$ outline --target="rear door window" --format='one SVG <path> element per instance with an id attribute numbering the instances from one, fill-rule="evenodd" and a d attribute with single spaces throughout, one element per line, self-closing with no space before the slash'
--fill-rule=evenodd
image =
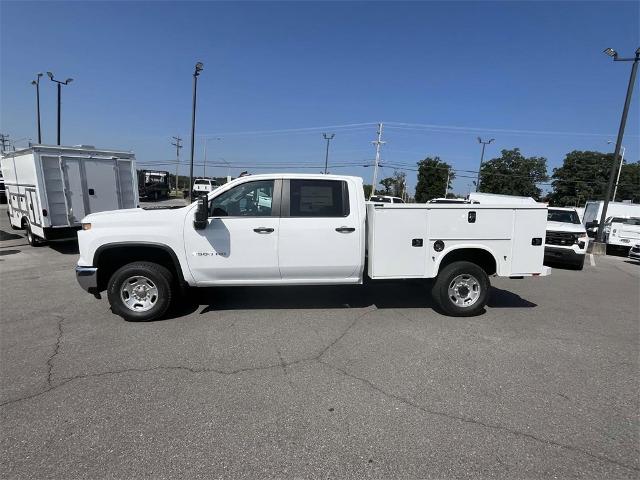
<path id="1" fill-rule="evenodd" d="M 292 179 L 290 182 L 290 195 L 289 216 L 294 217 L 344 217 L 349 216 L 348 187 L 345 181 L 335 180 L 317 180 L 313 179 L 305 180 L 298 180 Z"/>

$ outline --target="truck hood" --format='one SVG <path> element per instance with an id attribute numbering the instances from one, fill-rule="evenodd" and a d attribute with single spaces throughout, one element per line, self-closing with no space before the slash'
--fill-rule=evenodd
<path id="1" fill-rule="evenodd" d="M 548 220 L 546 230 L 549 231 L 567 232 L 576 233 L 580 233 L 586 235 L 585 227 L 581 224 L 565 223 L 561 222 L 549 221 Z"/>
<path id="2" fill-rule="evenodd" d="M 177 212 L 186 207 L 173 208 L 169 207 L 165 208 L 158 208 L 148 209 L 138 208 L 114 210 L 93 213 L 86 216 L 82 219 L 82 223 L 96 223 L 100 224 L 105 223 L 113 224 L 118 223 L 143 222 L 152 221 L 156 222 L 162 220 L 162 218 L 173 218 Z"/>

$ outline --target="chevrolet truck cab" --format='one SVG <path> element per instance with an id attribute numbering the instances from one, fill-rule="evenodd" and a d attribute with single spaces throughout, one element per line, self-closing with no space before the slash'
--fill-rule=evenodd
<path id="1" fill-rule="evenodd" d="M 577 211 L 573 208 L 567 208 L 551 207 L 548 209 L 547 228 L 545 242 L 545 261 L 568 266 L 578 270 L 582 270 L 589 241 L 586 229 L 581 222 Z"/>
<path id="2" fill-rule="evenodd" d="M 365 201 L 362 178 L 331 175 L 270 174 L 245 176 L 230 182 L 185 207 L 147 210 L 139 208 L 87 215 L 78 234 L 80 256 L 76 269 L 77 280 L 84 289 L 93 294 L 106 290 L 112 310 L 127 320 L 149 320 L 161 317 L 181 288 L 227 286 L 361 284 L 366 274 L 371 280 L 436 278 L 431 293 L 441 311 L 454 316 L 471 316 L 481 312 L 489 296 L 491 276 L 519 277 L 548 275 L 551 269 L 543 266 L 543 242 L 547 212 L 546 206 L 541 204 L 509 206 L 371 203 Z"/>

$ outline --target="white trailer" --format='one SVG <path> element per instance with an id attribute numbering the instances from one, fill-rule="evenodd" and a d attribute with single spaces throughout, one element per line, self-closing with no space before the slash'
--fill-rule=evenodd
<path id="1" fill-rule="evenodd" d="M 135 208 L 139 203 L 134 153 L 99 149 L 92 146 L 58 146 L 36 145 L 29 148 L 5 153 L 0 160 L 8 198 L 8 215 L 13 229 L 26 229 L 28 242 L 35 246 L 46 240 L 74 238 L 77 230 L 81 229 L 81 219 L 91 213 L 118 209 Z"/>

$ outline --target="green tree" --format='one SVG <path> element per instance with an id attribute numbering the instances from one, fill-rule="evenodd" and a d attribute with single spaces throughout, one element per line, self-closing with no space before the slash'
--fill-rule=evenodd
<path id="1" fill-rule="evenodd" d="M 369 199 L 370 195 L 371 197 L 372 189 L 372 185 L 368 184 L 364 184 L 363 187 L 365 199 Z"/>
<path id="2" fill-rule="evenodd" d="M 392 177 L 388 177 L 381 180 L 380 180 L 379 184 L 383 186 L 385 190 L 378 190 L 378 193 L 385 195 L 390 195 L 392 192 L 392 188 L 394 187 L 395 179 Z"/>
<path id="3" fill-rule="evenodd" d="M 393 188 L 393 195 L 397 197 L 403 198 L 403 196 L 406 190 L 406 174 L 407 173 L 395 170 L 392 177 L 394 179 Z"/>
<path id="4" fill-rule="evenodd" d="M 501 150 L 501 157 L 492 159 L 483 164 L 480 173 L 480 192 L 522 196 L 530 196 L 537 200 L 542 193 L 537 184 L 548 179 L 547 173 L 546 158 L 542 157 L 524 157 L 518 147 L 511 150 Z"/>
<path id="5" fill-rule="evenodd" d="M 423 203 L 431 199 L 436 198 L 443 197 L 447 188 L 451 188 L 451 184 L 455 176 L 451 166 L 437 157 L 428 157 L 418 163 L 418 176 L 416 188 L 415 199 L 416 203 Z M 449 183 L 447 186 L 447 178 L 449 178 Z"/>
<path id="6" fill-rule="evenodd" d="M 614 155 L 595 151 L 572 151 L 566 155 L 562 166 L 554 169 L 552 177 L 552 191 L 548 198 L 551 205 L 559 206 L 582 205 L 588 200 L 604 200 L 609 175 Z"/>
<path id="7" fill-rule="evenodd" d="M 627 200 L 632 200 L 633 203 L 640 203 L 640 160 L 639 162 L 624 164 L 621 171 L 618 189 L 616 197 L 616 201 Z"/>

